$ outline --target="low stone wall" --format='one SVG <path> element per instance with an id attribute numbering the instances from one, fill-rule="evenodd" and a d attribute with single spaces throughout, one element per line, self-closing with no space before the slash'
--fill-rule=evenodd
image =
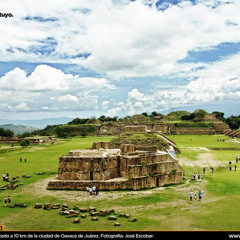
<path id="1" fill-rule="evenodd" d="M 131 179 L 138 176 L 146 176 L 151 175 L 155 173 L 162 174 L 169 174 L 170 172 L 180 170 L 178 166 L 177 162 L 169 161 L 167 162 L 161 163 L 157 163 L 138 165 L 133 165 L 128 166 L 128 169 L 127 176 Z"/>
<path id="2" fill-rule="evenodd" d="M 132 187 L 133 190 L 137 190 L 147 188 L 161 187 L 167 185 L 177 184 L 182 183 L 183 173 L 184 172 L 174 172 L 176 173 L 171 173 L 162 175 L 160 174 L 148 177 L 139 177 L 131 179 Z"/>
<path id="3" fill-rule="evenodd" d="M 83 158 L 85 157 L 80 158 L 72 156 L 64 156 L 59 159 L 58 179 L 73 180 L 89 180 L 90 178 L 90 171 L 94 172 L 92 176 L 93 180 L 105 180 L 118 177 L 119 174 L 117 169 L 119 168 L 117 167 L 118 161 L 118 156 L 105 158 L 104 157 L 100 157 L 89 160 L 89 158 Z"/>
<path id="4" fill-rule="evenodd" d="M 87 187 L 91 187 L 94 186 L 99 187 L 100 190 L 122 190 L 126 189 L 133 190 L 138 190 L 146 188 L 150 188 L 159 187 L 167 185 L 176 184 L 182 183 L 183 172 L 176 172 L 175 173 L 171 173 L 162 175 L 160 174 L 153 176 L 145 176 L 133 178 L 131 180 L 113 181 L 115 180 L 109 181 L 85 181 L 63 180 L 53 180 L 48 183 L 47 189 L 50 190 L 86 190 Z"/>
<path id="5" fill-rule="evenodd" d="M 210 128 L 171 128 L 171 134 L 176 135 L 210 135 L 215 134 L 215 130 Z"/>
<path id="6" fill-rule="evenodd" d="M 131 184 L 129 180 L 123 181 L 83 181 L 65 180 L 53 180 L 49 182 L 47 188 L 49 190 L 86 190 L 87 187 L 92 187 L 94 186 L 99 187 L 99 190 L 116 190 L 127 189 L 131 189 Z"/>

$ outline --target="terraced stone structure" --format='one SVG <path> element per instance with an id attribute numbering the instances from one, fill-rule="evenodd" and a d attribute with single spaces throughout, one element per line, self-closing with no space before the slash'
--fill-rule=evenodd
<path id="1" fill-rule="evenodd" d="M 48 183 L 48 189 L 59 189 L 82 190 L 86 190 L 86 187 L 90 187 L 95 186 L 102 190 L 131 189 L 135 190 L 140 189 L 158 187 L 171 184 L 176 184 L 181 183 L 184 173 L 183 169 L 179 164 L 176 159 L 174 159 L 166 152 L 155 151 L 155 152 L 136 150 L 136 147 L 132 144 L 122 144 L 119 149 L 109 149 L 108 143 L 102 143 L 93 143 L 93 149 L 83 150 L 73 150 L 59 158 L 59 163 L 58 176 L 53 180 Z"/>

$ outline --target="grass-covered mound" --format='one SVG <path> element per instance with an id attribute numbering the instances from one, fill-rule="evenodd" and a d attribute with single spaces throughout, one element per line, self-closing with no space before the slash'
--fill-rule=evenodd
<path id="1" fill-rule="evenodd" d="M 160 137 L 154 134 L 133 134 L 131 135 L 121 135 L 120 137 L 114 138 L 110 141 L 110 148 L 120 148 L 120 145 L 123 144 L 133 144 L 138 148 L 156 147 L 156 149 L 163 150 L 165 150 L 169 148 L 169 146 L 167 142 L 165 141 Z"/>

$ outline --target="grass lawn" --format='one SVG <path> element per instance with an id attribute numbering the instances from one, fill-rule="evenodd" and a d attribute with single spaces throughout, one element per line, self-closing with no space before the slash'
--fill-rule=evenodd
<path id="1" fill-rule="evenodd" d="M 0 165 L 1 173 L 8 173 L 12 176 L 20 176 L 18 183 L 24 183 L 15 189 L 0 191 L 0 225 L 3 225 L 5 230 L 240 230 L 239 223 L 240 179 L 240 162 L 236 171 L 229 171 L 227 161 L 231 160 L 235 165 L 235 157 L 240 155 L 240 151 L 234 150 L 217 151 L 210 148 L 224 148 L 229 147 L 240 148 L 240 144 L 232 139 L 224 136 L 197 136 L 175 135 L 175 136 L 167 136 L 176 142 L 181 151 L 177 156 L 185 171 L 185 178 L 182 184 L 167 186 L 160 188 L 137 191 L 101 191 L 99 196 L 86 196 L 85 191 L 49 191 L 44 188 L 46 181 L 57 174 L 59 157 L 73 149 L 79 149 L 90 148 L 94 141 L 109 141 L 112 137 L 97 137 L 89 136 L 85 138 L 80 137 L 59 141 L 55 144 L 34 145 L 24 148 L 17 146 L 11 148 L 7 145 L 2 146 L 0 150 Z M 114 226 L 115 221 L 108 220 L 108 216 L 104 217 L 99 217 L 99 221 L 91 221 L 91 216 L 87 213 L 87 217 L 80 220 L 79 224 L 73 224 L 73 219 L 59 214 L 59 210 L 34 209 L 34 204 L 39 203 L 68 203 L 70 208 L 95 206 L 99 210 L 109 209 L 113 208 L 117 213 L 127 213 L 137 218 L 138 222 L 129 222 L 127 218 L 117 216 L 117 221 L 121 224 L 120 228 Z M 18 202 L 27 204 L 26 208 L 14 208 L 4 207 L 3 199 L 9 195 L 12 197 L 12 205 Z M 202 175 L 202 167 L 205 163 L 203 156 L 209 156 L 208 162 L 215 165 L 213 174 L 208 170 Z M 189 201 L 189 192 L 196 194 L 201 190 L 204 196 L 201 201 Z M 201 171 L 201 181 L 191 180 L 192 173 L 197 170 Z M 22 178 L 23 174 L 32 176 L 29 178 Z M 1 177 L 0 186 L 5 184 Z M 44 172 L 44 175 L 37 175 L 38 172 Z M 225 138 L 225 142 L 217 140 Z M 23 162 L 18 160 L 23 157 Z M 28 162 L 24 162 L 25 156 Z"/>

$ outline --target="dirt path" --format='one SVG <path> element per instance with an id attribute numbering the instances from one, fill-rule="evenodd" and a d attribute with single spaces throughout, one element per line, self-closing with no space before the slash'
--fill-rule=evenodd
<path id="1" fill-rule="evenodd" d="M 70 199 L 74 201 L 84 201 L 88 200 L 95 201 L 102 199 L 115 199 L 126 196 L 136 197 L 148 195 L 153 193 L 159 191 L 163 190 L 165 188 L 158 188 L 140 191 L 100 191 L 99 195 L 97 196 L 93 195 L 89 196 L 87 196 L 86 191 L 79 191 L 57 190 L 47 190 L 47 185 L 49 181 L 54 179 L 55 178 L 51 177 L 31 184 L 23 189 L 23 192 L 27 194 L 32 194 L 32 195 L 41 197 L 44 196 L 50 196 L 66 200 L 66 201 Z"/>
<path id="2" fill-rule="evenodd" d="M 189 160 L 188 158 L 184 157 L 180 157 L 178 161 L 180 165 L 182 165 L 192 167 L 210 167 L 210 166 L 214 167 L 225 166 L 222 161 L 215 159 L 213 153 L 211 153 L 209 149 L 202 148 L 199 150 L 203 150 L 207 152 L 204 152 L 198 153 L 197 158 L 197 160 Z M 192 149 L 195 150 L 195 148 Z"/>

